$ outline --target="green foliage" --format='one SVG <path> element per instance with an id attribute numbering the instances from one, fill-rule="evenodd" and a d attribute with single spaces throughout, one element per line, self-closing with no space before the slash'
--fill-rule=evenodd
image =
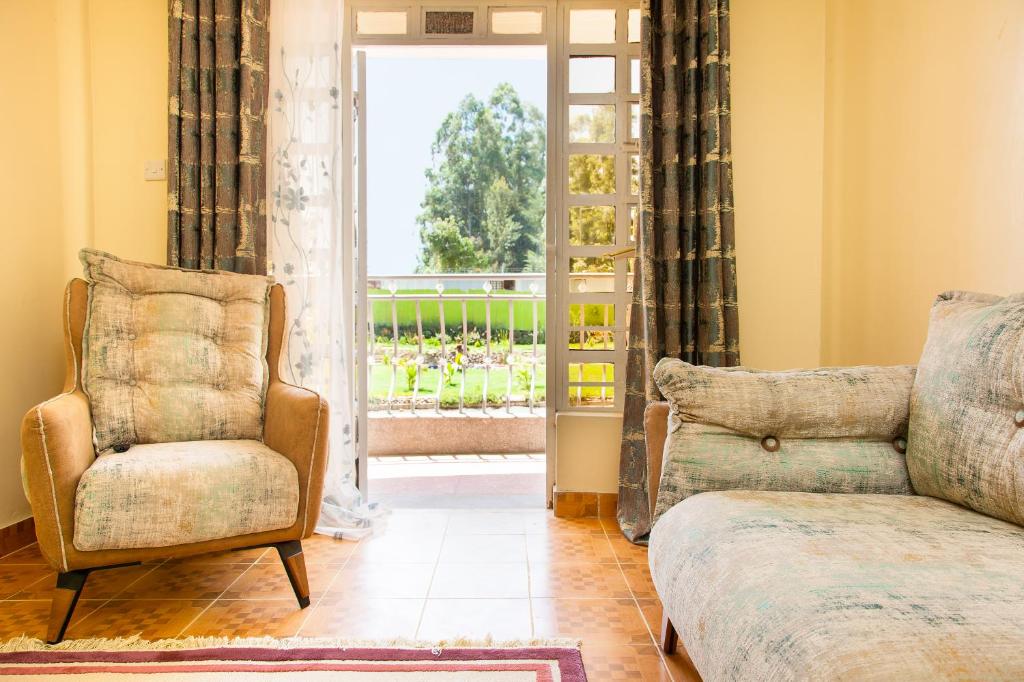
<path id="1" fill-rule="evenodd" d="M 418 271 L 423 272 L 453 271 L 449 266 L 458 265 L 457 271 L 484 271 L 517 272 L 543 263 L 543 239 L 545 159 L 545 125 L 543 116 L 537 108 L 522 101 L 510 84 L 499 84 L 486 102 L 468 94 L 456 110 L 447 116 L 436 134 L 433 146 L 434 166 L 426 171 L 428 185 L 419 219 L 422 247 Z M 455 248 L 454 256 L 444 252 Z M 453 239 L 456 229 L 461 240 Z"/>
<path id="2" fill-rule="evenodd" d="M 568 166 L 569 176 L 569 192 L 575 194 L 613 194 L 615 190 L 615 155 L 579 154 L 570 154 Z"/>
<path id="3" fill-rule="evenodd" d="M 459 227 L 453 219 L 448 218 L 421 227 L 420 235 L 423 246 L 420 269 L 435 272 L 472 272 L 486 266 L 486 261 L 480 251 L 480 246 L 477 241 L 461 234 Z"/>

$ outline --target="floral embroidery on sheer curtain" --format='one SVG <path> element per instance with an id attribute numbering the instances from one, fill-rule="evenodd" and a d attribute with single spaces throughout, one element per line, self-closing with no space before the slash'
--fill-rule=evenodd
<path id="1" fill-rule="evenodd" d="M 343 125 L 341 47 L 343 1 L 339 0 L 290 0 L 272 3 L 268 127 L 268 237 L 271 273 L 286 288 L 287 298 L 283 376 L 289 382 L 321 392 L 330 405 L 330 454 L 317 533 L 343 537 L 358 537 L 369 533 L 382 510 L 364 501 L 356 483 L 351 392 L 347 372 L 348 356 L 344 331 L 352 322 L 350 310 L 343 309 L 342 277 L 353 266 L 342 258 L 342 135 Z"/>

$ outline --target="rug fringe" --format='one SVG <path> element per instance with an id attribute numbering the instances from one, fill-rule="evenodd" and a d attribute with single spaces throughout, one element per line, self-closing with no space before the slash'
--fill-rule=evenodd
<path id="1" fill-rule="evenodd" d="M 399 638 L 388 640 L 361 640 L 330 638 L 292 637 L 283 638 L 265 637 L 188 637 L 172 639 L 146 640 L 137 635 L 125 638 L 100 638 L 67 640 L 56 645 L 48 645 L 40 639 L 22 636 L 0 643 L 0 653 L 49 650 L 70 651 L 99 651 L 170 650 L 197 649 L 223 647 L 248 647 L 286 649 L 291 648 L 396 648 L 441 650 L 449 648 L 513 648 L 544 647 L 580 649 L 582 640 L 565 638 L 541 638 L 510 640 L 495 640 L 489 637 L 483 639 L 462 637 L 433 641 L 427 641 Z"/>

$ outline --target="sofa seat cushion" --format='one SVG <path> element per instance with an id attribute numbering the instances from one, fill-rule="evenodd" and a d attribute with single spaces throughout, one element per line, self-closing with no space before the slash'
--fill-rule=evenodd
<path id="1" fill-rule="evenodd" d="M 77 488 L 75 507 L 74 546 L 82 551 L 172 546 L 286 528 L 294 524 L 298 511 L 299 489 L 297 472 L 290 460 L 255 440 L 223 440 L 167 443 L 132 446 L 127 452 L 102 454 L 84 474 Z"/>
<path id="2" fill-rule="evenodd" d="M 706 493 L 687 498 L 663 515 L 652 531 L 649 554 L 653 580 L 668 615 L 704 680 L 851 680 L 1024 679 L 1024 529 L 935 498 L 912 496 L 817 494 L 773 492 L 733 491 Z"/>

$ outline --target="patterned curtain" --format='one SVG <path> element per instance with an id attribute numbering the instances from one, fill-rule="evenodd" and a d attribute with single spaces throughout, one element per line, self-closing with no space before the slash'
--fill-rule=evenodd
<path id="1" fill-rule="evenodd" d="M 661 398 L 651 375 L 656 362 L 667 355 L 696 364 L 727 366 L 738 364 L 738 321 L 730 131 L 729 0 L 644 0 L 642 18 L 641 79 L 641 217 L 630 324 L 617 518 L 624 534 L 632 541 L 644 543 L 650 528 L 648 489 L 643 414 L 648 403 Z"/>
<path id="2" fill-rule="evenodd" d="M 351 307 L 346 309 L 343 294 L 345 277 L 351 277 L 354 263 L 344 258 L 342 195 L 343 168 L 347 157 L 342 146 L 343 126 L 353 124 L 345 119 L 342 93 L 344 88 L 340 41 L 343 33 L 344 0 L 275 0 L 271 11 L 270 98 L 268 131 L 269 256 L 271 273 L 286 289 L 285 355 L 280 369 L 287 382 L 313 389 L 326 397 L 330 408 L 330 453 L 317 532 L 336 537 L 359 537 L 370 533 L 385 510 L 365 501 L 356 485 L 356 451 L 353 436 L 353 403 L 349 375 L 351 364 L 347 331 L 354 330 Z"/>
<path id="3" fill-rule="evenodd" d="M 266 272 L 265 130 L 266 126 L 268 42 L 268 0 L 171 0 L 169 16 L 169 90 L 168 265 L 261 274 Z"/>

